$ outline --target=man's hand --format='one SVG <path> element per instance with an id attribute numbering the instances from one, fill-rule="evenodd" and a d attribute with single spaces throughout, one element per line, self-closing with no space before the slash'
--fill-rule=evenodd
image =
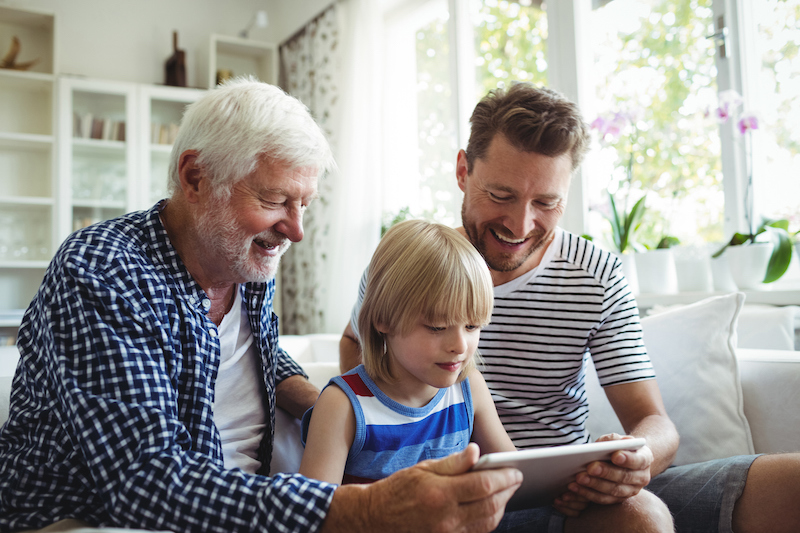
<path id="1" fill-rule="evenodd" d="M 522 474 L 516 469 L 500 469 L 468 472 L 478 459 L 479 449 L 473 442 L 464 451 L 440 460 L 429 460 L 400 471 L 385 479 L 369 485 L 345 485 L 336 489 L 323 529 L 326 532 L 379 532 L 384 533 L 430 531 L 463 532 L 488 532 L 495 528 L 503 516 L 506 503 L 521 484 Z"/>
<path id="2" fill-rule="evenodd" d="M 650 467 L 654 459 L 653 454 L 649 447 L 644 446 L 636 451 L 616 451 L 612 456 L 611 463 L 604 461 L 596 461 L 589 464 L 586 471 L 578 474 L 575 481 L 568 486 L 569 492 L 557 500 L 555 507 L 568 516 L 575 516 L 591 502 L 602 504 L 615 504 L 639 493 L 650 481 Z M 617 434 L 609 434 L 598 438 L 597 442 L 634 438 Z"/>

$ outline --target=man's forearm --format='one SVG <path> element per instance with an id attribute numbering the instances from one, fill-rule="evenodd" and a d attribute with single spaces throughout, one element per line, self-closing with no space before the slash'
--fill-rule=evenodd
<path id="1" fill-rule="evenodd" d="M 344 373 L 356 367 L 362 362 L 361 349 L 358 341 L 350 326 L 348 325 L 340 341 L 339 347 L 340 349 L 340 372 Z"/>
<path id="2" fill-rule="evenodd" d="M 650 468 L 651 478 L 662 472 L 671 465 L 674 460 L 679 444 L 679 436 L 675 427 L 671 420 L 667 417 L 658 415 L 652 415 L 644 418 L 629 434 L 639 437 L 643 437 L 647 439 L 647 444 L 653 453 L 654 459 Z"/>
<path id="3" fill-rule="evenodd" d="M 276 405 L 280 407 L 299 419 L 300 419 L 307 410 L 314 405 L 320 391 L 304 377 L 301 375 L 295 375 L 287 378 L 277 384 L 276 389 Z"/>

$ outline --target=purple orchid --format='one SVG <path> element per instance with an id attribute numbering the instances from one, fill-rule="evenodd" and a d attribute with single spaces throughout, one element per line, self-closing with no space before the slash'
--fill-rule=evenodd
<path id="1" fill-rule="evenodd" d="M 753 113 L 744 113 L 739 119 L 737 123 L 737 127 L 742 136 L 750 130 L 758 129 L 759 125 L 759 121 L 757 116 Z"/>
<path id="2" fill-rule="evenodd" d="M 634 119 L 631 113 L 623 112 L 615 112 L 608 115 L 603 115 L 599 116 L 591 123 L 590 127 L 598 131 L 601 140 L 608 144 L 616 142 L 626 128 L 633 123 Z"/>

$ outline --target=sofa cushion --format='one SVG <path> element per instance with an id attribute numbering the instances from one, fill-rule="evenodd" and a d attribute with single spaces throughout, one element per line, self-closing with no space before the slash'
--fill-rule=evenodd
<path id="1" fill-rule="evenodd" d="M 741 380 L 745 401 L 744 409 L 749 421 L 756 453 L 797 452 L 800 441 L 800 410 L 796 408 L 800 403 L 800 352 L 779 350 L 745 349 L 737 348 L 737 358 L 741 374 Z"/>
<path id="2" fill-rule="evenodd" d="M 644 339 L 653 364 L 666 409 L 682 438 L 674 463 L 680 465 L 736 455 L 753 453 L 753 442 L 749 425 L 744 413 L 743 396 L 735 352 L 737 340 L 736 331 L 737 321 L 745 296 L 739 292 L 707 299 L 642 319 Z M 595 377 L 587 375 L 587 390 L 590 400 L 590 418 L 588 426 L 594 438 L 604 433 L 623 431 Z"/>

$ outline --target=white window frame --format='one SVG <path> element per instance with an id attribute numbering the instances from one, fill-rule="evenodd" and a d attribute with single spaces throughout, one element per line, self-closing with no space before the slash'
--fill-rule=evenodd
<path id="1" fill-rule="evenodd" d="M 592 8 L 592 0 L 558 0 L 547 4 L 548 28 L 548 72 L 549 86 L 576 102 L 586 117 L 594 112 L 590 85 L 587 79 L 589 52 L 582 38 L 586 33 L 583 28 Z M 473 37 L 469 13 L 469 0 L 449 0 L 449 33 L 452 53 L 450 57 L 451 81 L 455 96 L 453 104 L 458 122 L 459 146 L 465 149 L 469 133 L 469 116 L 480 95 L 475 94 Z M 721 57 L 719 45 L 716 56 L 718 91 L 735 90 L 747 100 L 752 95 L 746 82 L 747 65 L 752 63 L 753 59 L 742 56 L 742 51 L 753 47 L 744 46 L 751 37 L 741 30 L 748 25 L 740 23 L 752 8 L 752 0 L 714 0 L 712 8 L 715 22 L 722 16 L 725 23 L 725 57 Z M 734 139 L 735 129 L 731 123 L 720 127 L 721 153 L 725 210 L 723 228 L 726 238 L 737 231 L 745 231 L 744 197 L 746 186 L 746 155 Z M 586 232 L 588 209 L 583 176 L 579 169 L 573 179 L 569 201 L 560 225 L 570 232 L 581 234 Z M 407 5 L 419 4 L 420 0 L 400 0 Z"/>

